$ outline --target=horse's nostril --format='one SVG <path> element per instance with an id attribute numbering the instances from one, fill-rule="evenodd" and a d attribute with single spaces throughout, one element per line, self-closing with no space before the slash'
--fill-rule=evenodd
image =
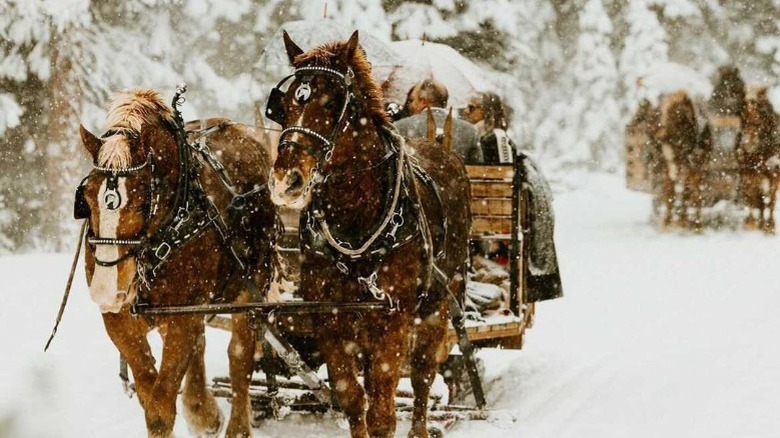
<path id="1" fill-rule="evenodd" d="M 287 192 L 296 191 L 301 189 L 303 185 L 303 176 L 300 171 L 294 170 L 289 173 L 287 178 L 288 182 Z"/>

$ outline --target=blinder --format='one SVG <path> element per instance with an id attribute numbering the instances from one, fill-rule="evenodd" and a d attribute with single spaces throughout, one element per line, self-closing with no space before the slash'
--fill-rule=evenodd
<path id="1" fill-rule="evenodd" d="M 86 185 L 85 185 L 83 180 L 82 183 L 77 188 L 75 192 L 74 207 L 74 219 L 78 220 L 87 219 L 90 217 L 91 212 L 85 196 Z"/>
<path id="2" fill-rule="evenodd" d="M 280 125 L 283 125 L 285 114 L 285 108 L 282 102 L 285 92 L 283 91 L 278 86 L 272 89 L 267 104 L 265 114 L 267 118 Z"/>
<path id="3" fill-rule="evenodd" d="M 268 99 L 265 112 L 265 116 L 269 119 L 280 125 L 283 125 L 285 114 L 285 108 L 282 102 L 286 92 L 282 90 L 282 87 L 287 81 L 296 75 L 292 74 L 285 77 L 272 89 Z"/>

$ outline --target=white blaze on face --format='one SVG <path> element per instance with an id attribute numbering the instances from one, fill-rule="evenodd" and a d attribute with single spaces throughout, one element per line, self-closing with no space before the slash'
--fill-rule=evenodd
<path id="1" fill-rule="evenodd" d="M 671 146 L 666 143 L 662 143 L 662 154 L 667 162 L 668 166 L 668 174 L 669 178 L 673 181 L 677 181 L 678 170 L 677 166 L 674 162 L 674 152 Z"/>
<path id="2" fill-rule="evenodd" d="M 119 285 L 119 265 L 108 267 L 100 266 L 96 264 L 90 284 L 90 295 L 93 301 L 98 304 L 102 313 L 117 313 L 126 301 L 127 285 Z M 119 207 L 113 210 L 107 208 L 105 197 L 107 180 L 102 182 L 98 196 L 98 200 L 100 212 L 99 217 L 99 238 L 116 238 L 121 214 L 127 204 L 127 192 L 124 178 L 119 178 L 117 190 L 121 197 L 122 203 Z M 99 260 L 109 262 L 119 258 L 119 245 L 95 245 L 95 257 Z"/>
<path id="3" fill-rule="evenodd" d="M 293 126 L 295 126 L 299 127 L 303 126 L 305 109 L 304 111 L 302 111 L 300 116 Z M 297 142 L 301 134 L 298 132 L 294 132 L 291 137 L 291 141 L 296 142 Z"/>

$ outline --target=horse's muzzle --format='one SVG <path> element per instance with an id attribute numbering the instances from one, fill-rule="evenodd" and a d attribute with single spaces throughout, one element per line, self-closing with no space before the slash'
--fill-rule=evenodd
<path id="1" fill-rule="evenodd" d="M 303 208 L 307 203 L 305 190 L 306 182 L 301 170 L 293 169 L 285 172 L 280 179 L 274 171 L 269 179 L 270 192 L 272 201 L 277 205 L 295 208 Z"/>

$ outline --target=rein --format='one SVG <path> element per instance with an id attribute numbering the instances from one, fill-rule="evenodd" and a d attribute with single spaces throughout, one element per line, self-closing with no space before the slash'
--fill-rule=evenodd
<path id="1" fill-rule="evenodd" d="M 84 220 L 78 234 L 78 241 L 76 251 L 73 259 L 69 276 L 65 288 L 60 307 L 55 322 L 55 324 L 49 338 L 46 343 L 44 348 L 44 352 L 47 351 L 57 332 L 59 324 L 64 314 L 65 309 L 71 289 L 73 280 L 81 250 L 88 221 Z"/>

